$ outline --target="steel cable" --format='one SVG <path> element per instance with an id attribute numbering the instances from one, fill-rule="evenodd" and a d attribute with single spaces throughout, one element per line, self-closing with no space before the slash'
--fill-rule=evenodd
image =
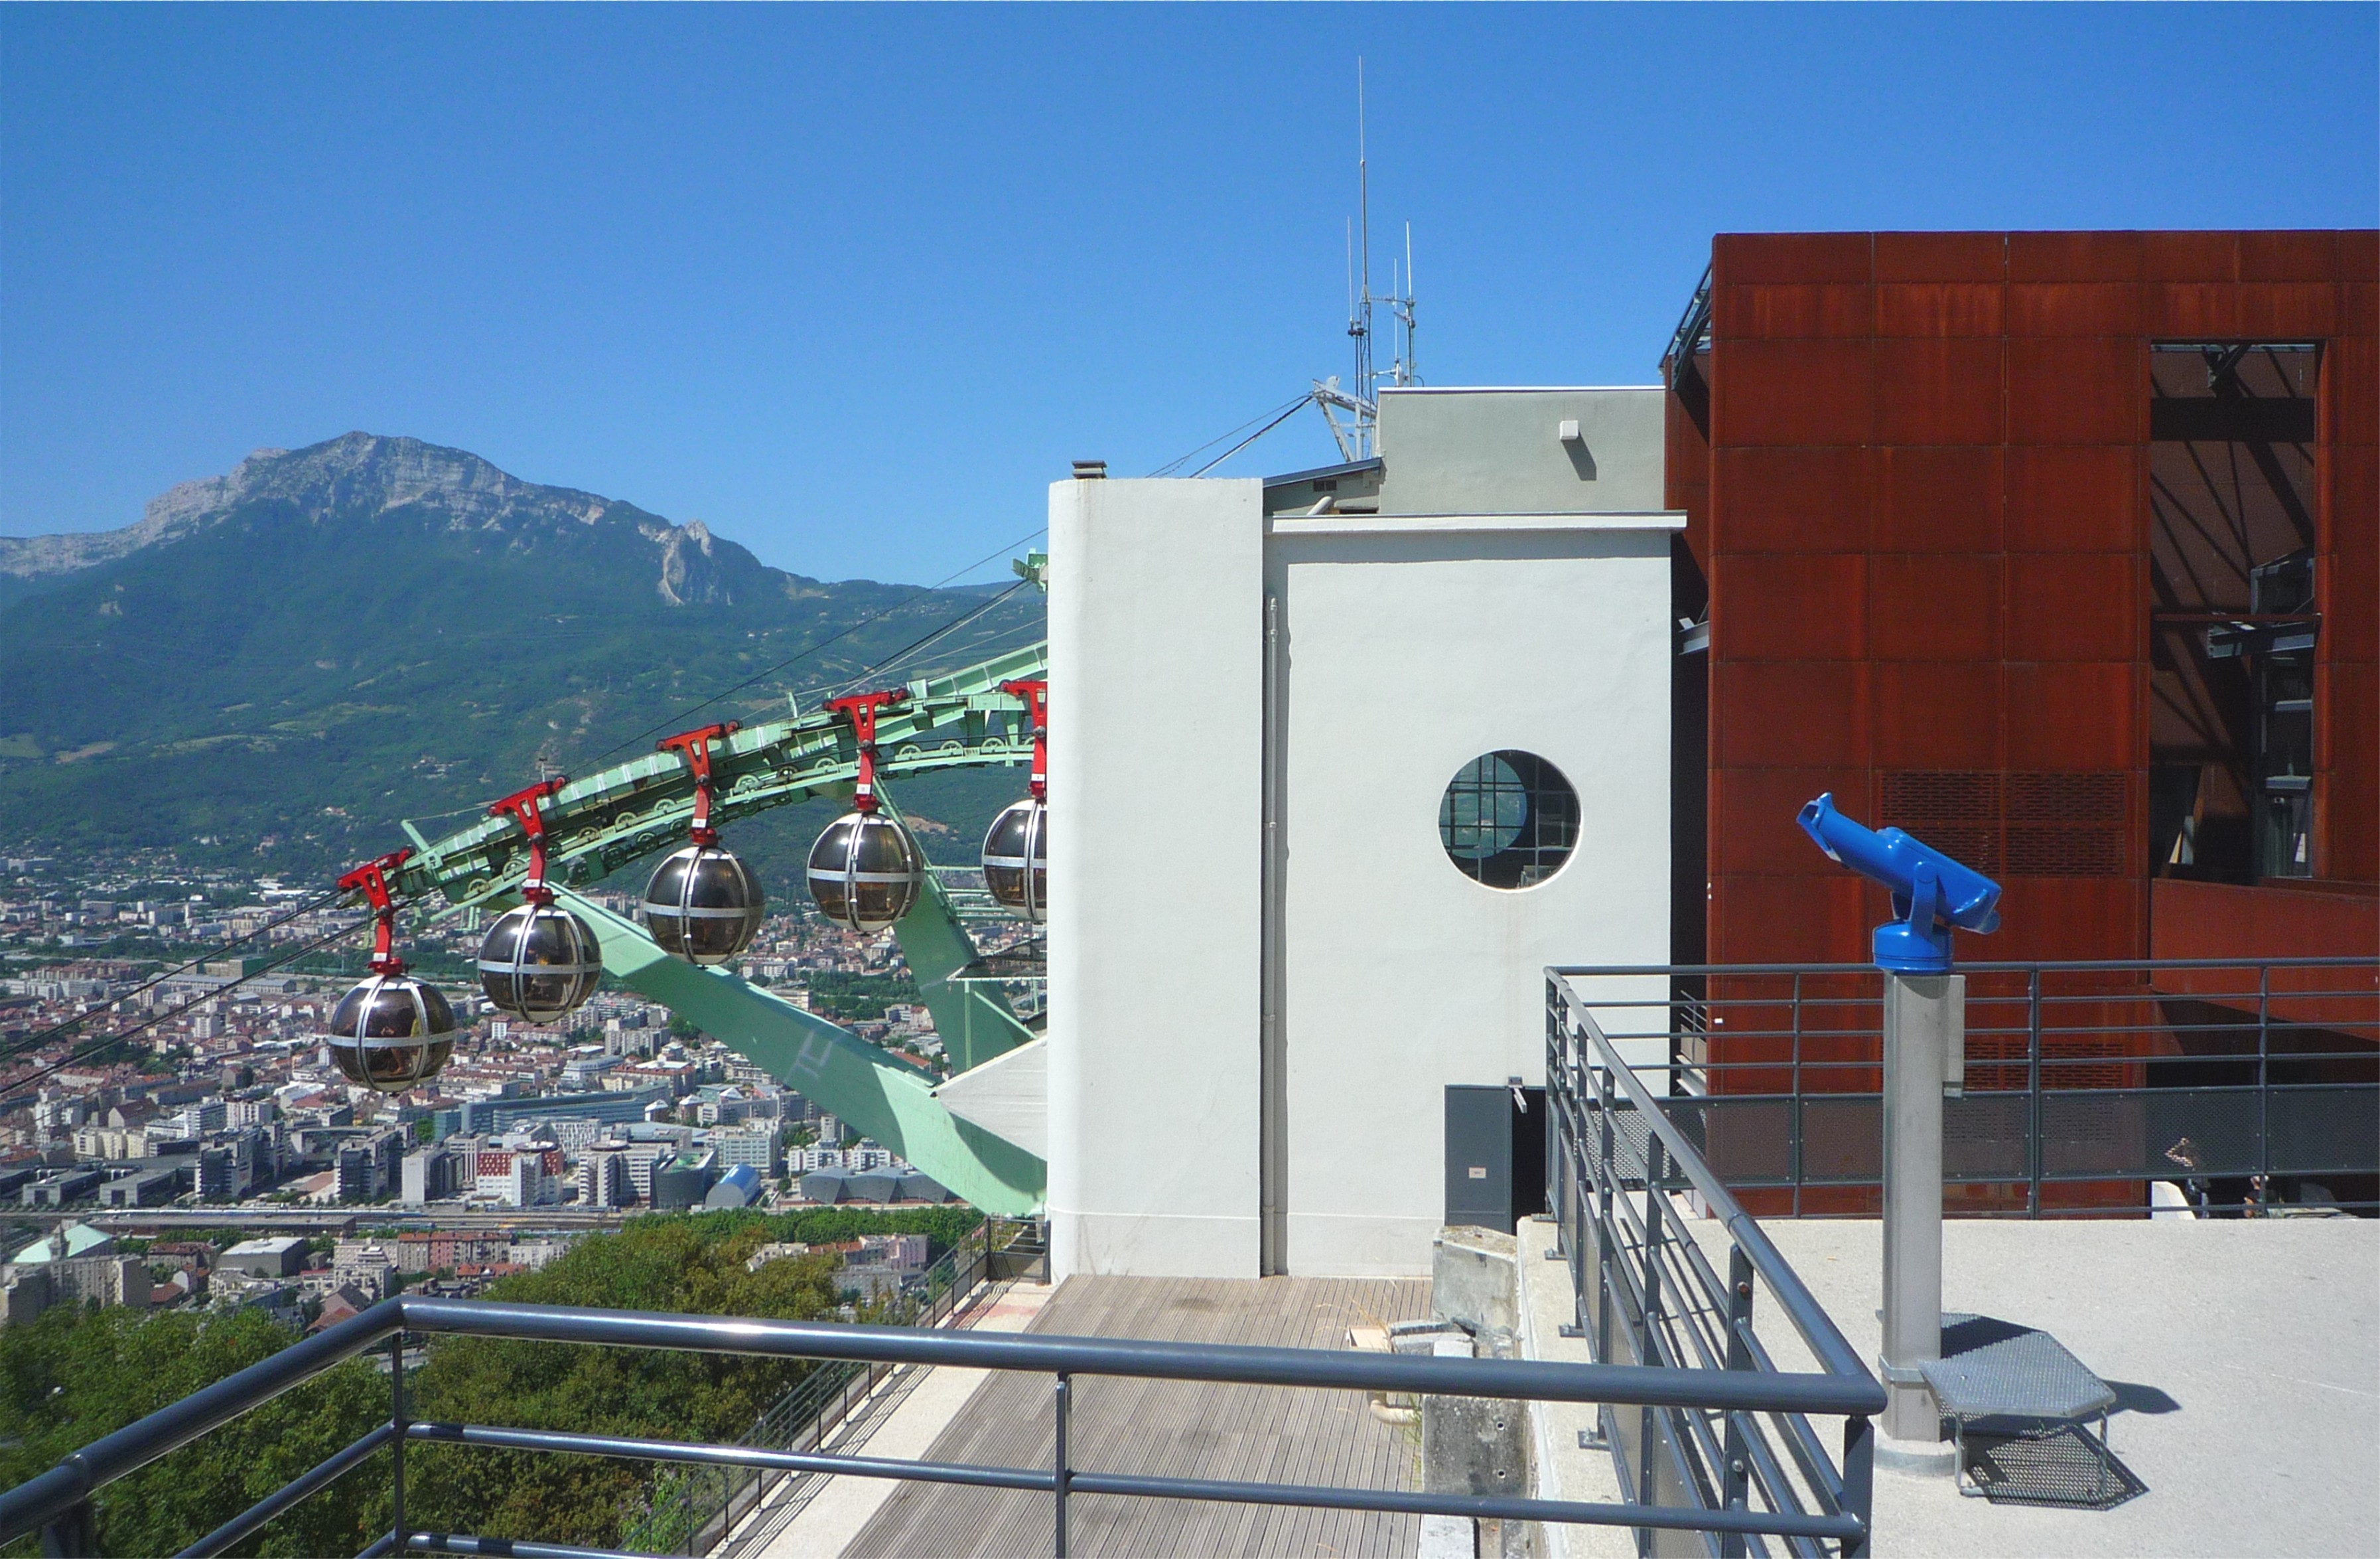
<path id="1" fill-rule="evenodd" d="M 205 963 L 294 920 L 350 895 L 334 892 L 317 897 L 245 934 L 212 947 L 197 958 L 159 974 L 136 988 L 107 999 L 71 1019 L 0 1049 L 0 1063 L 41 1046 L 81 1026 L 90 1019 Z"/>
<path id="2" fill-rule="evenodd" d="M 229 982 L 125 1029 L 94 1038 L 73 1050 L 63 1058 L 27 1076 L 0 1083 L 10 1096 L 112 1044 L 131 1039 L 210 1001 L 216 1000 L 250 981 L 333 944 L 352 937 L 372 922 L 368 920 L 357 925 L 336 930 L 265 963 L 262 967 L 232 979 Z"/>

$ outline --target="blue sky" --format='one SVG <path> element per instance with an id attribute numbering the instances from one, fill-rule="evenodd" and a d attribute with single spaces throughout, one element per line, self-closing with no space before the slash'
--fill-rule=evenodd
<path id="1" fill-rule="evenodd" d="M 1375 250 L 1414 223 L 1427 378 L 1435 383 L 1646 383 L 1718 230 L 2368 225 L 2380 220 L 2380 7 L 2028 6 L 282 7 L 0 7 L 0 534 L 115 527 L 172 482 L 223 471 L 255 446 L 295 446 L 358 428 L 468 447 L 524 478 L 586 488 L 712 527 L 804 574 L 931 580 L 1042 524 L 1046 483 L 1081 456 L 1141 474 L 1346 367 L 1344 238 L 1354 191 L 1355 56 L 1367 58 Z M 1226 469 L 1251 475 L 1330 457 L 1310 411 Z"/>

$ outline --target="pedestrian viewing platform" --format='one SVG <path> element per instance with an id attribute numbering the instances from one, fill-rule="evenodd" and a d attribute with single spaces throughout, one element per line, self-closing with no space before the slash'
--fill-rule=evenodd
<path id="1" fill-rule="evenodd" d="M 1947 1221 L 1944 1232 L 1945 1308 L 2049 1333 L 2111 1386 L 2119 1399 L 2108 1424 L 2112 1453 L 2146 1489 L 2107 1511 L 2015 1505 L 1957 1492 L 1950 1477 L 1877 1470 L 1875 1485 L 1876 1553 L 1962 1559 L 2006 1556 L 2371 1555 L 2380 1552 L 2380 1221 L 2338 1217 L 2198 1221 Z M 1769 1220 L 1761 1225 L 1864 1358 L 1878 1353 L 1882 1224 L 1873 1220 Z M 1572 1305 L 1566 1266 L 1542 1258 L 1555 1238 L 1552 1224 L 1524 1222 L 1521 1272 L 1529 1300 L 1524 1340 L 1531 1357 L 1584 1361 L 1586 1343 L 1558 1336 Z M 1538 1445 L 1554 1453 L 1536 1492 L 1548 1498 L 1619 1498 L 1609 1455 L 1574 1448 L 1588 1410 L 1544 1407 Z M 1620 1529 L 1548 1529 L 1548 1556 L 1633 1555 L 1632 1535 Z M 1762 1329 L 1782 1369 L 1810 1368 L 1788 1328 Z M 1682 1215 L 1678 1224 L 1720 1260 L 1726 1235 L 1712 1222 Z"/>
<path id="2" fill-rule="evenodd" d="M 1876 1552 L 1883 1556 L 2350 1555 L 2380 1553 L 2380 1222 L 2339 1217 L 2202 1221 L 1951 1221 L 1945 1226 L 1945 1302 L 1952 1309 L 2051 1334 L 2113 1388 L 2109 1448 L 2146 1492 L 2104 1511 L 2011 1504 L 1958 1492 L 1950 1477 L 1878 1470 L 1875 1486 Z M 1416 1489 L 1421 1451 L 1415 1431 L 1378 1421 L 1359 1394 L 1103 1379 L 1079 1384 L 1072 1442 L 1078 1465 L 1110 1471 Z M 1283 1278 L 1244 1281 L 1075 1276 L 1029 1313 L 1026 1330 L 1082 1336 L 1344 1347 L 1351 1325 L 1419 1319 L 1430 1309 L 1427 1282 Z M 739 1553 L 776 1555 L 1001 1555 L 1048 1551 L 1048 1495 L 843 1477 L 831 1480 L 802 1516 Z M 1420 1551 L 1418 1517 L 1077 1495 L 1072 1546 L 1078 1554 L 1411 1554 Z M 948 1462 L 1035 1466 L 1051 1457 L 1052 1416 L 1046 1377 L 933 1370 L 864 1450 Z M 1879 1349 L 1881 1224 L 1871 1220 L 1772 1220 L 1762 1225 L 1864 1358 Z M 1560 1336 L 1573 1299 L 1549 1221 L 1521 1224 L 1522 1340 L 1528 1358 L 1586 1362 L 1587 1343 Z M 1592 1407 L 1535 1404 L 1531 1437 L 1540 1498 L 1620 1500 L 1609 1453 L 1577 1448 Z M 1537 1551 L 1548 1559 L 1634 1556 L 1634 1533 L 1621 1528 L 1546 1527 Z M 1677 1201 L 1679 1224 L 1723 1266 L 1726 1232 Z M 1815 1368 L 1787 1328 L 1762 1328 L 1782 1370 Z M 966 1375 L 972 1394 L 934 1393 L 931 1374 Z M 866 1501 L 861 1525 L 836 1497 Z"/>

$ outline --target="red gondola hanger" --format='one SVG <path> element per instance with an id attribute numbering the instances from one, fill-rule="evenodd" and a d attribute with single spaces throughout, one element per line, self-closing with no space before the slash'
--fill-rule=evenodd
<path id="1" fill-rule="evenodd" d="M 599 943 L 593 929 L 577 913 L 556 904 L 556 894 L 546 880 L 546 826 L 540 805 L 567 784 L 566 776 L 555 776 L 492 803 L 490 815 L 511 817 L 521 828 L 529 846 L 528 868 L 518 891 L 523 902 L 496 920 L 481 941 L 479 964 L 483 992 L 497 1008 L 534 1024 L 554 1023 L 580 1005 L 594 993 L 602 973 Z"/>
<path id="2" fill-rule="evenodd" d="M 807 873 L 812 899 L 830 920 L 864 934 L 874 934 L 900 921 L 914 907 L 922 889 L 925 863 L 915 840 L 896 818 L 881 814 L 876 787 L 877 730 L 880 712 L 906 699 L 905 690 L 891 689 L 830 700 L 825 709 L 850 720 L 857 750 L 858 767 L 851 811 L 828 825 L 811 848 Z"/>
<path id="3" fill-rule="evenodd" d="M 491 816 L 510 816 L 519 824 L 529 845 L 529 866 L 520 890 L 523 900 L 540 905 L 552 904 L 555 895 L 546 882 L 545 828 L 539 804 L 568 784 L 567 776 L 556 775 L 495 801 L 488 808 Z"/>
<path id="4" fill-rule="evenodd" d="M 999 690 L 1026 701 L 1032 725 L 1034 748 L 1028 787 L 1035 799 L 1046 799 L 1047 779 L 1048 683 L 1043 679 L 1016 679 L 1001 682 Z"/>
<path id="5" fill-rule="evenodd" d="M 413 853 L 409 846 L 360 865 L 337 879 L 336 887 L 343 892 L 363 892 L 375 920 L 373 953 L 368 967 L 373 974 L 395 975 L 404 973 L 408 966 L 394 950 L 395 901 L 387 882 L 387 875 L 397 871 Z"/>
<path id="6" fill-rule="evenodd" d="M 427 1081 L 442 1069 L 452 1054 L 456 1029 L 451 1006 L 436 988 L 407 974 L 407 966 L 394 949 L 394 926 L 396 906 L 388 878 L 413 854 L 407 847 L 358 865 L 336 880 L 340 891 L 363 894 L 374 919 L 374 945 L 367 978 L 347 992 L 332 1012 L 323 1041 L 333 1062 L 348 1080 L 380 1092 L 400 1092 Z"/>
<path id="7" fill-rule="evenodd" d="M 689 843 L 658 864 L 645 890 L 643 908 L 647 932 L 665 953 L 698 965 L 721 965 L 744 950 L 757 935 L 767 909 L 765 893 L 747 867 L 722 846 L 710 820 L 714 799 L 710 744 L 741 728 L 737 723 L 725 721 L 675 735 L 657 744 L 657 750 L 676 751 L 685 758 L 696 784 Z"/>
<path id="8" fill-rule="evenodd" d="M 906 700 L 906 689 L 892 689 L 848 696 L 831 700 L 824 706 L 828 712 L 849 717 L 858 750 L 858 772 L 853 803 L 855 811 L 871 815 L 879 807 L 875 792 L 876 731 L 878 714 L 883 708 Z"/>
<path id="9" fill-rule="evenodd" d="M 677 750 L 684 756 L 697 785 L 690 836 L 693 843 L 708 848 L 718 845 L 718 832 L 709 824 L 713 799 L 710 743 L 739 731 L 740 722 L 718 723 L 666 737 L 656 745 L 656 751 Z"/>
<path id="10" fill-rule="evenodd" d="M 1007 807 L 994 819 L 985 836 L 981 857 L 986 887 L 996 902 L 1031 922 L 1039 923 L 1046 919 L 1047 882 L 1047 761 L 1048 684 L 1043 679 L 1015 679 L 1000 684 L 1001 690 L 1023 701 L 1032 725 L 1034 746 L 1028 797 Z"/>

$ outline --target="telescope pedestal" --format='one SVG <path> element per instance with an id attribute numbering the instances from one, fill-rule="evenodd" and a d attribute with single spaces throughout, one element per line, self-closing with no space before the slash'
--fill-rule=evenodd
<path id="1" fill-rule="evenodd" d="M 1962 975 L 1887 975 L 1884 1005 L 1883 1077 L 1883 1255 L 1882 1370 L 1888 1399 L 1881 1428 L 1890 1441 L 1931 1443 L 1941 1440 L 1939 1409 L 1918 1367 L 1940 1357 L 1943 1186 L 1943 1098 L 1961 1090 L 1965 984 Z"/>

